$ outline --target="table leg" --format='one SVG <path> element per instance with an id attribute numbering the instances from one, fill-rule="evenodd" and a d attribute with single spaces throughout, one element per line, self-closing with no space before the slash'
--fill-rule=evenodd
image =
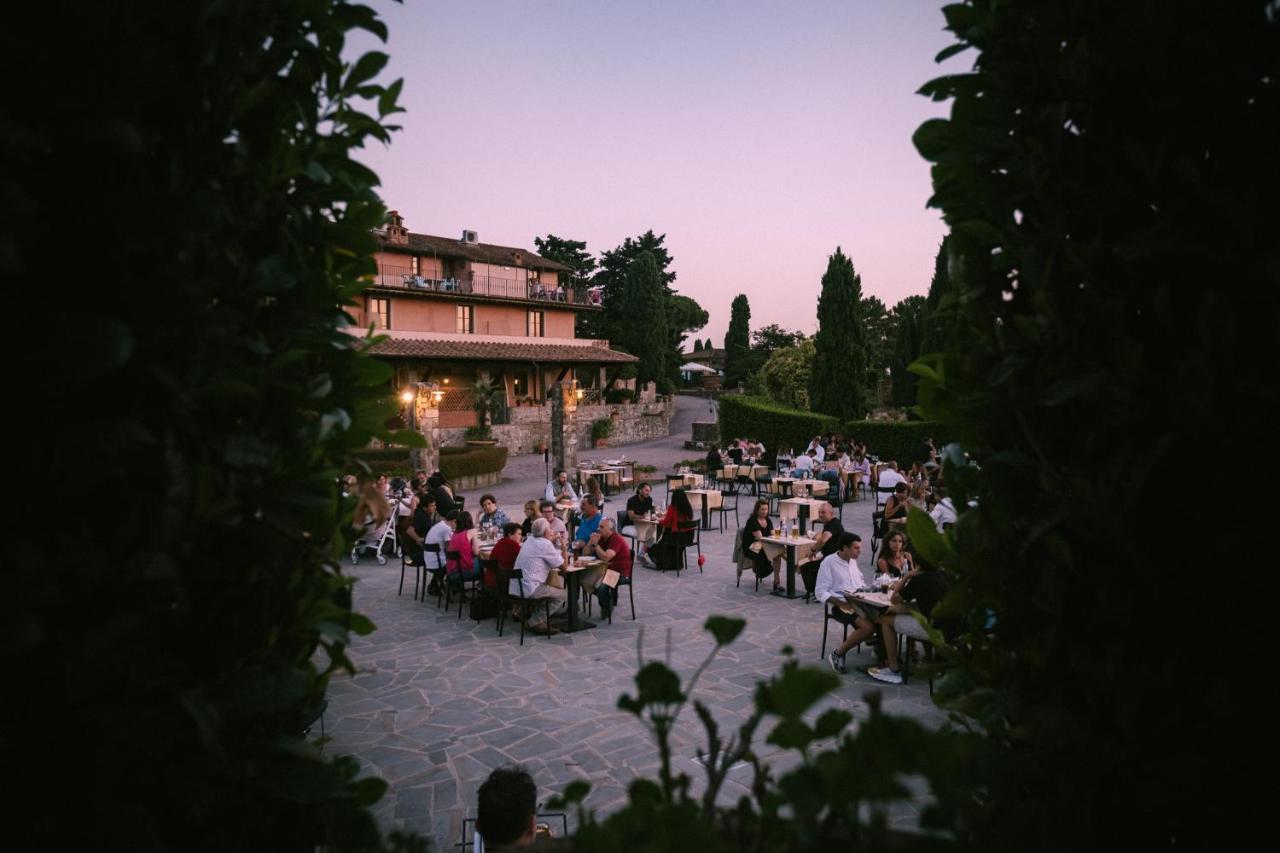
<path id="1" fill-rule="evenodd" d="M 567 623 L 564 632 L 569 633 L 596 627 L 595 623 L 578 618 L 578 601 L 581 595 L 580 572 L 569 572 L 565 574 L 566 583 L 565 587 L 568 600 L 567 605 Z"/>
<path id="2" fill-rule="evenodd" d="M 809 516 L 809 505 L 803 504 L 798 507 L 798 516 L 800 535 L 805 537 L 807 530 L 807 523 Z"/>
<path id="3" fill-rule="evenodd" d="M 796 585 L 795 585 L 797 566 L 796 557 L 796 546 L 788 544 L 786 547 L 786 583 L 784 589 L 773 592 L 772 594 L 789 599 L 794 599 L 799 597 L 796 592 Z"/>

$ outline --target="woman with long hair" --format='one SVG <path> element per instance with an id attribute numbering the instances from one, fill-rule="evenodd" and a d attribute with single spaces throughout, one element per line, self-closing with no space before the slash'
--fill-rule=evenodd
<path id="1" fill-rule="evenodd" d="M 755 503 L 750 517 L 743 529 L 741 545 L 744 554 L 751 553 L 755 574 L 762 579 L 772 573 L 774 579 L 773 588 L 777 590 L 782 588 L 780 575 L 781 567 L 781 552 L 771 562 L 765 553 L 761 540 L 772 533 L 772 521 L 769 514 L 769 500 L 758 499 Z"/>
<path id="2" fill-rule="evenodd" d="M 900 531 L 893 531 L 886 538 L 876 561 L 877 575 L 889 575 L 893 577 L 900 577 L 913 568 L 911 555 L 907 549 L 907 542 L 905 534 Z"/>
<path id="3" fill-rule="evenodd" d="M 693 509 L 686 493 L 682 490 L 677 490 L 671 493 L 671 502 L 659 524 L 661 536 L 649 549 L 649 555 L 658 569 L 675 569 L 680 563 L 683 546 L 680 541 L 681 536 L 686 532 L 695 528 L 693 520 Z"/>
<path id="4" fill-rule="evenodd" d="M 456 518 L 456 526 L 447 546 L 447 552 L 457 552 L 457 557 L 449 559 L 446 563 L 446 576 L 452 581 L 460 583 L 473 580 L 479 576 L 480 570 L 479 563 L 475 558 L 476 529 L 471 514 L 465 511 L 458 511 Z"/>

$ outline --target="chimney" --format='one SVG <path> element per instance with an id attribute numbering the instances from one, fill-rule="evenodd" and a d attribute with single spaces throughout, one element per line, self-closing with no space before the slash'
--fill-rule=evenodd
<path id="1" fill-rule="evenodd" d="M 404 221 L 401 215 L 395 210 L 391 210 L 388 214 L 387 220 L 384 230 L 384 234 L 386 241 L 393 244 L 406 245 L 408 242 L 408 232 L 404 225 Z"/>

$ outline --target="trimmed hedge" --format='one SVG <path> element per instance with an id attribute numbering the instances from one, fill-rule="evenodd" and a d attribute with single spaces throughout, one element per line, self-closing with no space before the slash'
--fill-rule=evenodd
<path id="1" fill-rule="evenodd" d="M 508 448 L 501 446 L 487 447 L 442 448 L 440 458 L 440 470 L 448 478 L 452 480 L 459 477 L 480 475 L 501 471 L 505 466 L 508 455 Z"/>
<path id="2" fill-rule="evenodd" d="M 407 477 L 411 475 L 412 469 L 409 449 L 402 447 L 377 449 L 365 449 L 351 454 L 352 459 L 367 466 L 372 475 L 385 474 L 396 476 Z M 359 471 L 354 473 L 363 474 Z"/>
<path id="3" fill-rule="evenodd" d="M 884 461 L 894 460 L 904 467 L 908 467 L 926 438 L 932 437 L 940 451 L 946 442 L 940 433 L 946 427 L 934 421 L 872 421 L 860 420 L 847 422 L 844 426 L 844 435 L 864 441 L 869 453 Z"/>
<path id="4" fill-rule="evenodd" d="M 768 399 L 748 396 L 722 396 L 719 402 L 719 429 L 722 443 L 731 438 L 745 437 L 764 442 L 767 458 L 772 459 L 777 452 L 791 447 L 803 449 L 816 434 L 835 432 L 839 427 L 838 420 L 830 416 L 788 408 Z"/>

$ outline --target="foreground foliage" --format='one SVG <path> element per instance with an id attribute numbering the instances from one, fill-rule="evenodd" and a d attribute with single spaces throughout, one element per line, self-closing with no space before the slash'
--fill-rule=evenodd
<path id="1" fill-rule="evenodd" d="M 48 48 L 22 27 L 7 28 L 30 46 L 5 38 L 6 55 L 20 71 L 4 124 L 0 261 L 6 275 L 34 287 L 73 243 L 91 286 L 59 304 L 59 327 L 76 330 L 72 340 L 27 322 L 19 392 L 28 408 L 49 413 L 14 472 L 19 480 L 67 494 L 51 534 L 15 542 L 6 590 L 17 607 L 2 650 L 9 693 L 2 709 L 5 765 L 21 777 L 9 805 L 42 849 L 235 850 L 377 849 L 383 844 L 369 809 L 386 783 L 358 778 L 355 759 L 323 756 L 302 735 L 319 711 L 329 673 L 350 667 L 345 651 L 351 635 L 374 627 L 350 609 L 351 580 L 339 571 L 353 507 L 337 496 L 345 455 L 383 429 L 389 368 L 359 354 L 342 315 L 373 271 L 371 230 L 384 221 L 374 175 L 350 157 L 366 141 L 387 140 L 400 86 L 373 83 L 387 57 L 374 51 L 347 65 L 341 59 L 345 37 L 355 29 L 386 38 L 378 17 L 358 4 L 311 2 L 198 2 L 139 7 L 88 4 L 33 31 L 58 32 L 59 51 L 75 61 L 48 62 Z M 37 498 L 31 526 L 52 517 Z M 51 92 L 65 101 L 51 111 Z"/>

